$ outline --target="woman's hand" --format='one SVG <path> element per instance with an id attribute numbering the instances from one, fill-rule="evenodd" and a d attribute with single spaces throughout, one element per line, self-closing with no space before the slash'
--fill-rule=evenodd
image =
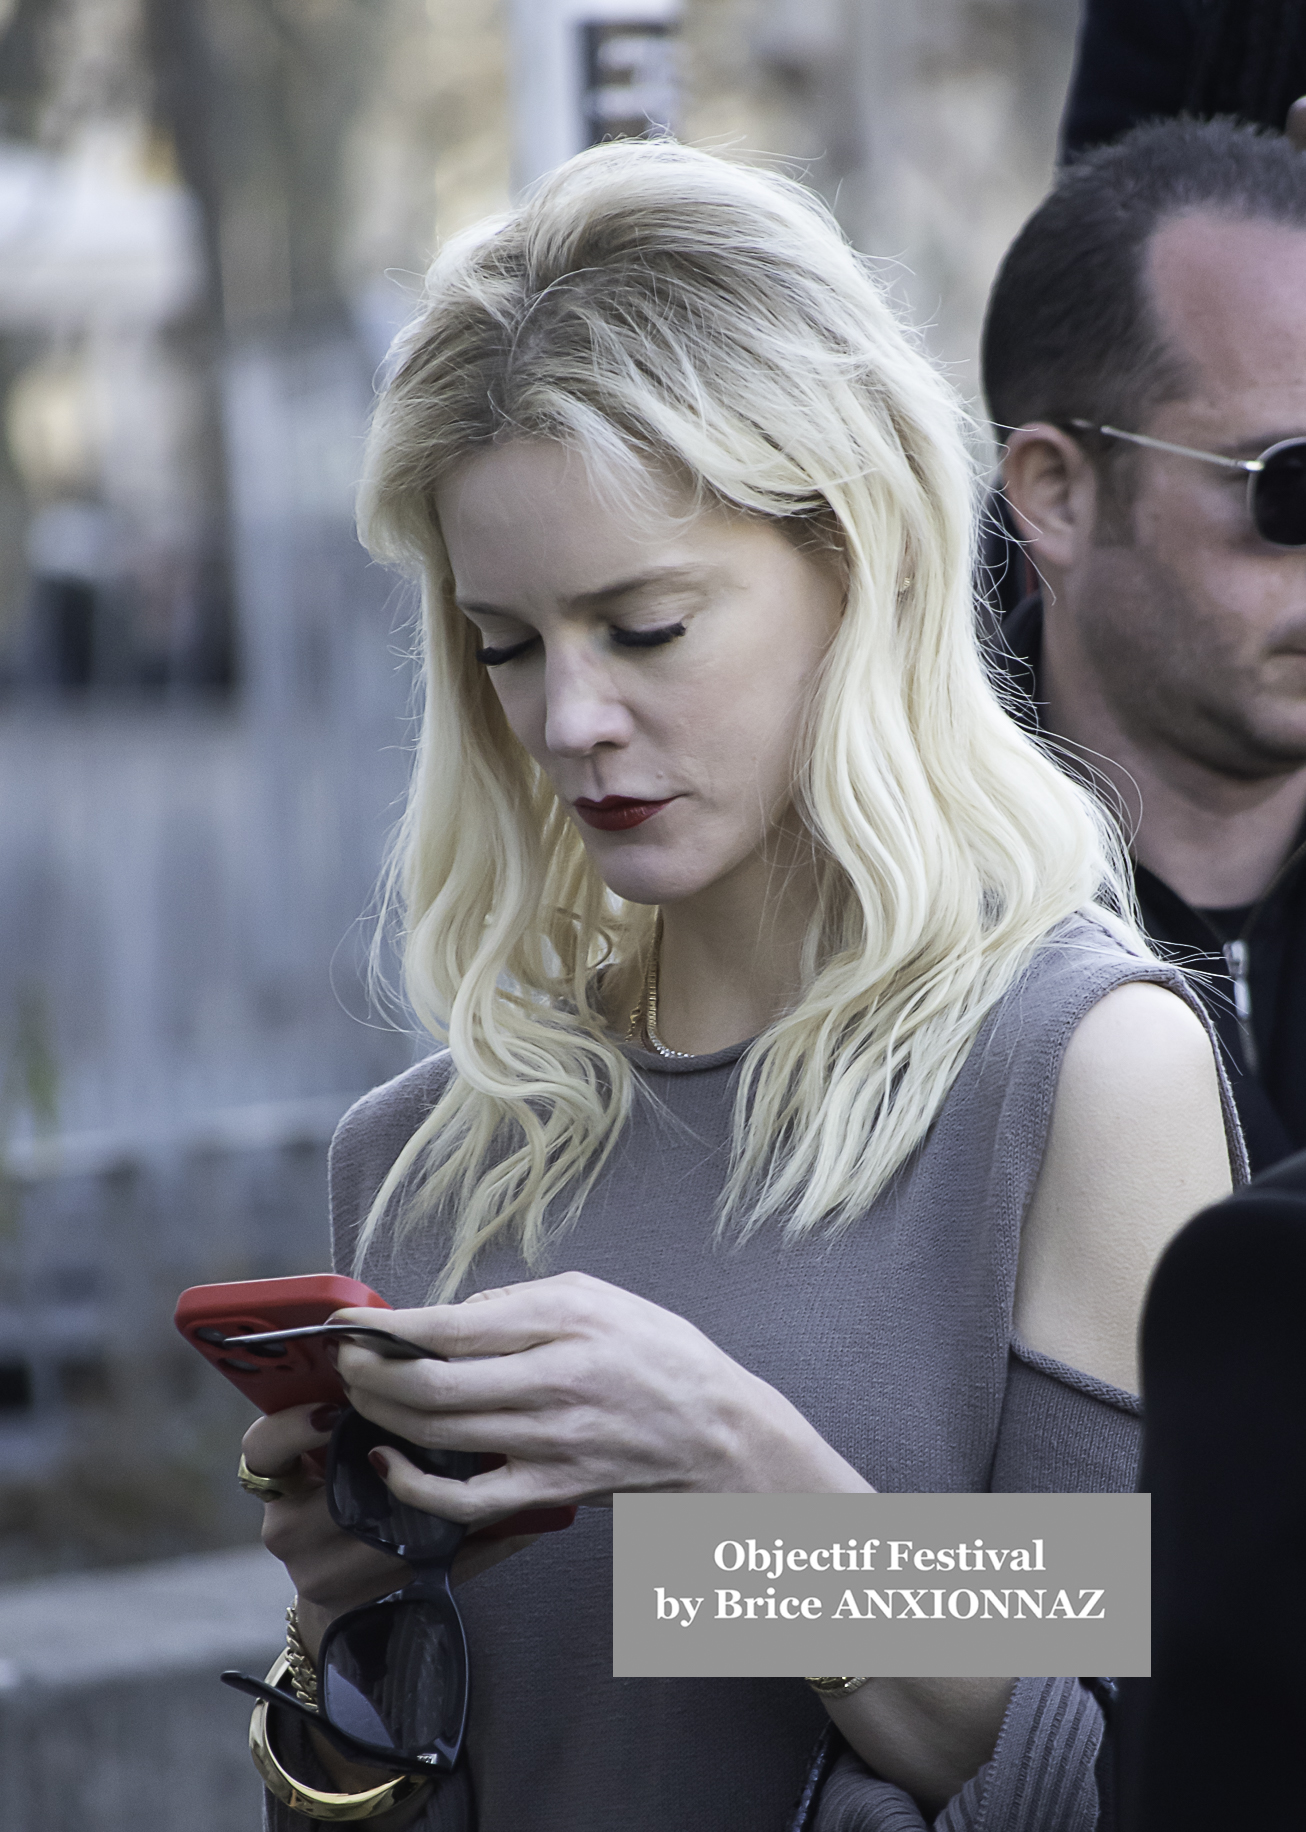
<path id="1" fill-rule="evenodd" d="M 474 1526 L 523 1508 L 584 1501 L 608 1505 L 613 1491 L 644 1490 L 720 1492 L 866 1492 L 870 1487 L 779 1393 L 735 1362 L 685 1319 L 611 1284 L 581 1273 L 568 1273 L 479 1294 L 464 1303 L 393 1312 L 385 1326 L 449 1359 L 399 1362 L 383 1359 L 359 1344 L 341 1343 L 337 1362 L 352 1404 L 372 1421 L 425 1448 L 478 1450 L 503 1456 L 506 1464 L 464 1482 L 425 1475 L 396 1450 L 373 1453 L 393 1493 L 410 1504 Z M 362 1311 L 343 1311 L 335 1320 L 362 1322 Z"/>
<path id="2" fill-rule="evenodd" d="M 299 1625 L 308 1649 L 315 1657 L 324 1629 L 337 1615 L 400 1587 L 410 1573 L 404 1562 L 372 1548 L 335 1526 L 327 1509 L 324 1478 L 304 1454 L 325 1449 L 340 1408 L 310 1405 L 290 1408 L 255 1420 L 241 1444 L 247 1467 L 256 1475 L 285 1476 L 292 1485 L 284 1499 L 265 1503 L 262 1537 L 265 1547 L 285 1564 L 297 1591 Z"/>
<path id="3" fill-rule="evenodd" d="M 1016 1681 L 1004 1678 L 874 1678 L 844 1700 L 823 1699 L 832 1720 L 861 1759 L 878 1774 L 913 1795 L 931 1824 L 943 1805 L 992 1757 Z"/>
<path id="4" fill-rule="evenodd" d="M 253 1474 L 286 1477 L 290 1486 L 285 1499 L 265 1503 L 262 1539 L 267 1549 L 285 1564 L 298 1594 L 297 1614 L 305 1645 L 315 1658 L 327 1625 L 341 1614 L 401 1587 L 412 1574 L 405 1562 L 376 1550 L 334 1525 L 327 1508 L 324 1479 L 308 1453 L 324 1449 L 341 1409 L 319 1405 L 294 1407 L 256 1420 L 245 1434 L 242 1447 L 247 1466 Z M 534 1535 L 465 1543 L 456 1556 L 450 1576 L 457 1585 L 533 1543 Z"/>

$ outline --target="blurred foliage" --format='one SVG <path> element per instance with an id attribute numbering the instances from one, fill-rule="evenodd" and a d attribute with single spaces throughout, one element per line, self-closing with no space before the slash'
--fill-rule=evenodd
<path id="1" fill-rule="evenodd" d="M 259 1543 L 262 1509 L 252 1501 L 235 1526 L 218 1486 L 234 1487 L 234 1449 L 225 1430 L 217 1443 L 196 1442 L 188 1454 L 167 1455 L 146 1469 L 136 1460 L 114 1467 L 108 1458 L 88 1452 L 70 1459 L 52 1477 L 0 1486 L 0 1585 L 67 1570 L 106 1568 Z"/>
<path id="2" fill-rule="evenodd" d="M 8 1163 L 12 1137 L 26 1116 L 35 1135 L 47 1135 L 55 1130 L 58 1117 L 59 1074 L 53 1045 L 48 1003 L 43 987 L 29 985 L 18 991 L 12 1024 L 0 1034 L 0 1236 L 13 1234 L 18 1216 L 18 1194 Z"/>

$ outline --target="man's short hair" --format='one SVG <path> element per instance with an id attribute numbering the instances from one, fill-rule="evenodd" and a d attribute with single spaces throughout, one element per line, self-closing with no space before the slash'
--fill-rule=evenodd
<path id="1" fill-rule="evenodd" d="M 1162 401 L 1181 397 L 1187 381 L 1176 354 L 1167 349 L 1145 285 L 1145 261 L 1151 237 L 1166 220 L 1194 210 L 1306 228 L 1306 157 L 1280 135 L 1223 120 L 1202 121 L 1180 118 L 1137 127 L 1117 142 L 1090 152 L 1060 174 L 1054 188 L 1025 225 L 1002 262 L 988 305 L 982 341 L 982 382 L 997 434 L 1034 421 L 1061 423 L 1077 418 L 1132 430 Z"/>

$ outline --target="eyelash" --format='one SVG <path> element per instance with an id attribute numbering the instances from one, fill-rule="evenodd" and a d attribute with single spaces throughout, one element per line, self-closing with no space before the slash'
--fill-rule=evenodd
<path id="1" fill-rule="evenodd" d="M 684 635 L 686 627 L 682 622 L 649 630 L 624 630 L 613 626 L 609 633 L 612 641 L 619 647 L 642 649 L 662 646 Z M 533 636 L 522 642 L 505 648 L 476 647 L 476 660 L 487 667 L 498 666 L 518 658 L 534 646 L 539 637 Z"/>
<path id="2" fill-rule="evenodd" d="M 515 659 L 531 648 L 538 639 L 533 636 L 520 643 L 501 649 L 479 646 L 475 650 L 476 660 L 486 666 L 497 666 Z"/>

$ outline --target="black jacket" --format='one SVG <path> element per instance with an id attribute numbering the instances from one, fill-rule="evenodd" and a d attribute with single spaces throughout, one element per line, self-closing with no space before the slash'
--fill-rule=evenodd
<path id="1" fill-rule="evenodd" d="M 1244 1828 L 1286 1828 L 1303 1823 L 1299 1735 L 1306 1712 L 1306 1588 L 1301 1581 L 1301 1556 L 1306 1537 L 1306 1459 L 1300 1451 L 1306 1380 L 1300 1317 L 1306 1298 L 1306 1153 L 1195 1217 L 1166 1249 L 1151 1283 L 1141 1333 L 1145 1423 L 1141 1488 L 1152 1494 L 1152 1679 L 1125 1679 L 1098 1779 L 1106 1826 L 1125 1832 L 1229 1832 Z"/>
<path id="2" fill-rule="evenodd" d="M 1090 148 L 1115 140 L 1136 124 L 1186 113 L 1202 119 L 1225 115 L 1281 130 L 1290 104 L 1306 90 L 1306 11 L 1299 0 L 1084 0 L 1074 71 L 1061 124 L 1061 157 L 1068 163 Z"/>
<path id="3" fill-rule="evenodd" d="M 1135 883 L 1144 924 L 1151 941 L 1179 964 L 1212 977 L 1195 982 L 1206 1001 L 1224 1049 L 1253 1171 L 1263 1170 L 1306 1146 L 1306 827 L 1282 869 L 1258 903 L 1233 909 L 1195 909 L 1147 868 L 1135 865 Z M 996 666 L 1029 695 L 1032 722 L 1039 716 L 1042 601 L 1033 594 L 1003 618 L 992 651 Z M 1230 965 L 1238 963 L 1241 943 L 1244 1000 L 1250 999 L 1250 1020 L 1238 1016 Z"/>

